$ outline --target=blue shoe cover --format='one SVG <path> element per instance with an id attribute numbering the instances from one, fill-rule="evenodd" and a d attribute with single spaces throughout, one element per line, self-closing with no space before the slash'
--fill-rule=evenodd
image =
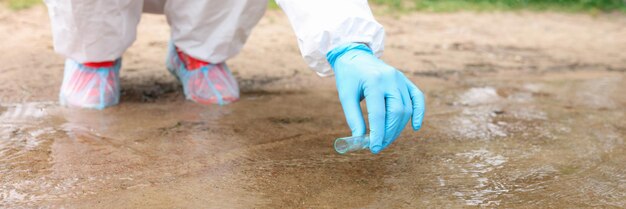
<path id="1" fill-rule="evenodd" d="M 185 64 L 179 57 L 173 44 L 170 44 L 169 54 L 166 62 L 168 70 L 182 83 L 186 99 L 188 99 L 201 104 L 213 104 L 226 105 L 239 99 L 239 88 L 237 83 L 231 72 L 225 63 L 211 64 L 196 69 L 188 70 Z"/>
<path id="2" fill-rule="evenodd" d="M 65 63 L 64 77 L 59 96 L 60 104 L 64 106 L 97 109 L 101 109 L 113 105 L 118 104 L 120 95 L 119 72 L 121 65 L 121 59 L 116 60 L 113 67 L 99 67 L 97 68 L 89 67 L 69 59 L 67 59 Z"/>

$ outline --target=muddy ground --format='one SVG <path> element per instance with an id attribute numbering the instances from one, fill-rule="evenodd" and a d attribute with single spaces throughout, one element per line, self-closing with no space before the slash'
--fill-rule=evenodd
<path id="1" fill-rule="evenodd" d="M 626 81 L 626 17 L 622 15 L 599 15 L 540 13 L 477 13 L 379 15 L 378 19 L 388 30 L 384 60 L 405 72 L 427 95 L 427 112 L 423 129 L 417 133 L 407 129 L 395 143 L 377 156 L 364 152 L 342 156 L 332 150 L 333 138 L 349 135 L 335 90 L 333 78 L 320 78 L 307 68 L 301 58 L 288 21 L 280 11 L 269 11 L 255 30 L 243 52 L 229 62 L 240 83 L 243 94 L 239 102 L 226 106 L 203 106 L 185 101 L 180 88 L 163 66 L 169 29 L 163 16 L 145 15 L 140 25 L 138 39 L 124 56 L 121 104 L 103 111 L 78 110 L 58 107 L 57 95 L 62 76 L 63 59 L 52 51 L 50 29 L 45 7 L 15 12 L 0 8 L 0 168 L 0 207 L 29 207 L 184 208 L 456 208 L 460 207 L 607 208 L 626 208 Z"/>

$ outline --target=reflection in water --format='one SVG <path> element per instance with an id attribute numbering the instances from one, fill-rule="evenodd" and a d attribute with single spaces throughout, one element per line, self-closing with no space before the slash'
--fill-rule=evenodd
<path id="1" fill-rule="evenodd" d="M 0 104 L 0 206 L 147 207 L 215 207 L 232 208 L 321 207 L 410 208 L 480 206 L 495 207 L 626 207 L 626 149 L 624 145 L 626 90 L 623 74 L 606 72 L 587 77 L 583 71 L 544 77 L 495 75 L 466 81 L 468 86 L 447 86 L 435 79 L 420 81 L 428 96 L 429 110 L 423 130 L 417 133 L 406 131 L 398 141 L 380 155 L 375 156 L 365 152 L 343 155 L 334 154 L 331 140 L 348 133 L 335 92 L 291 94 L 259 94 L 224 107 L 198 105 L 187 102 L 123 103 L 119 106 L 100 111 L 68 109 L 49 103 Z"/>

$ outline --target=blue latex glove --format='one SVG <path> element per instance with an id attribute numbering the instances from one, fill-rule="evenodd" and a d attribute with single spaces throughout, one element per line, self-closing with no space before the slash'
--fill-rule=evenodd
<path id="1" fill-rule="evenodd" d="M 351 43 L 337 47 L 327 54 L 327 58 L 335 73 L 337 89 L 347 122 L 354 136 L 360 136 L 366 134 L 366 126 L 359 102 L 365 97 L 370 129 L 370 140 L 369 147 L 371 152 L 376 154 L 390 145 L 400 134 L 408 122 L 412 117 L 412 126 L 415 131 L 421 129 L 425 108 L 425 102 L 423 94 L 414 84 L 399 71 L 378 59 L 365 44 Z"/>

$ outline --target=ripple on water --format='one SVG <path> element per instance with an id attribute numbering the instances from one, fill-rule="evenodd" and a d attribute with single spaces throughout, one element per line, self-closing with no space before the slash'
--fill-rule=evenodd
<path id="1" fill-rule="evenodd" d="M 448 134 L 456 138 L 476 140 L 488 140 L 508 136 L 513 132 L 524 132 L 528 127 L 526 122 L 531 121 L 545 121 L 549 118 L 546 113 L 538 109 L 532 91 L 538 91 L 539 87 L 533 86 L 533 90 L 524 90 L 524 88 L 519 89 L 509 90 L 507 98 L 500 96 L 495 88 L 487 86 L 471 88 L 460 94 L 454 104 L 454 108 L 458 109 L 460 113 L 449 120 L 449 124 L 450 130 Z"/>
<path id="2" fill-rule="evenodd" d="M 47 107 L 54 103 L 44 102 L 31 102 L 33 103 L 11 104 L 5 104 L 1 105 L 5 110 L 0 116 L 0 120 L 2 124 L 9 123 L 25 123 L 23 122 L 29 123 L 33 122 L 33 119 L 41 118 L 47 115 L 46 107 Z"/>
<path id="3" fill-rule="evenodd" d="M 469 139 L 489 139 L 497 137 L 504 137 L 508 135 L 502 125 L 495 122 L 493 118 L 496 116 L 496 112 L 501 111 L 501 107 L 497 103 L 503 100 L 497 93 L 495 88 L 491 87 L 478 87 L 476 88 L 471 88 L 459 96 L 458 100 L 455 104 L 459 105 L 462 110 L 461 114 L 451 119 L 450 126 L 453 130 L 450 133 L 457 137 Z"/>
<path id="4" fill-rule="evenodd" d="M 496 89 L 492 87 L 486 86 L 488 87 L 477 87 L 471 88 L 459 96 L 458 103 L 465 105 L 472 106 L 484 104 L 488 104 L 495 103 L 502 99 L 497 93 Z"/>
<path id="5" fill-rule="evenodd" d="M 48 115 L 47 109 L 54 103 L 40 102 L 34 103 L 10 104 L 0 105 L 0 110 L 4 110 L 0 114 L 0 173 L 4 174 L 0 182 L 0 204 L 12 204 L 29 202 L 45 194 L 39 195 L 37 191 L 43 187 L 47 187 L 48 181 L 39 181 L 36 173 L 45 166 L 49 156 L 43 143 L 50 140 L 50 134 L 56 133 L 56 130 L 43 122 Z"/>
<path id="6" fill-rule="evenodd" d="M 467 179 L 467 182 L 475 182 L 473 186 L 467 187 L 453 193 L 453 195 L 465 202 L 466 205 L 477 206 L 495 206 L 500 204 L 499 197 L 510 190 L 509 186 L 496 179 L 490 179 L 490 173 L 495 170 L 503 167 L 506 162 L 507 164 L 507 158 L 501 155 L 496 154 L 486 149 L 478 149 L 456 154 L 456 158 L 452 160 L 452 161 L 455 166 L 453 169 L 457 171 L 461 179 Z"/>
<path id="7" fill-rule="evenodd" d="M 613 100 L 611 96 L 617 89 L 620 82 L 623 82 L 620 77 L 605 77 L 598 79 L 594 79 L 586 81 L 581 85 L 577 86 L 576 97 L 576 101 L 588 107 L 593 108 L 604 108 L 613 109 L 618 107 L 618 103 Z"/>
<path id="8" fill-rule="evenodd" d="M 12 150 L 15 152 L 10 152 L 12 154 L 18 153 L 23 150 L 33 149 L 39 145 L 41 141 L 39 139 L 41 135 L 56 132 L 52 127 L 47 127 L 42 125 L 42 120 L 47 114 L 47 107 L 51 105 L 51 103 L 24 103 L 22 104 L 8 104 L 0 105 L 5 111 L 0 114 L 0 158 L 5 159 L 10 156 L 6 156 L 9 152 L 8 150 Z"/>

